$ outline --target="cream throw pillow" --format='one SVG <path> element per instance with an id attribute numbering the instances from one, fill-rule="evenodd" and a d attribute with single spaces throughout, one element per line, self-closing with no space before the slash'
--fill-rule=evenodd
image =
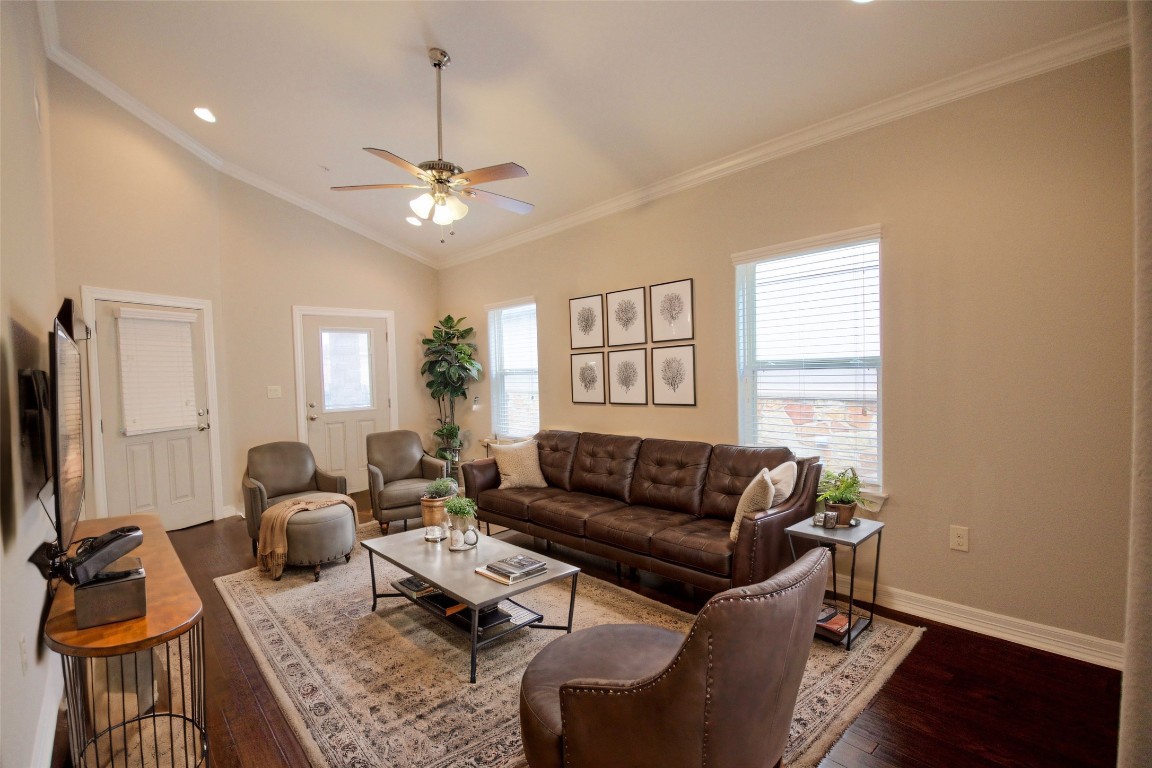
<path id="1" fill-rule="evenodd" d="M 489 447 L 495 459 L 501 479 L 499 489 L 522 488 L 542 488 L 548 486 L 540 469 L 537 443 L 534 439 L 506 445 L 491 444 Z"/>
<path id="2" fill-rule="evenodd" d="M 796 462 L 786 462 L 771 470 L 766 468 L 753 478 L 739 500 L 730 532 L 731 541 L 737 541 L 741 522 L 744 516 L 772 507 L 776 501 L 783 501 L 789 497 L 796 482 L 797 468 Z"/>

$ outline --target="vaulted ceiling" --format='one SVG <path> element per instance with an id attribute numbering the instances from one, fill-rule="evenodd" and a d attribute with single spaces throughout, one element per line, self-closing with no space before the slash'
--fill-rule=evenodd
<path id="1" fill-rule="evenodd" d="M 223 171 L 435 267 L 485 255 L 844 134 L 1123 46 L 1127 40 L 1126 3 L 1112 2 L 791 2 L 117 2 L 72 0 L 40 4 L 48 57 Z M 415 163 L 437 158 L 435 78 L 426 50 L 434 46 L 448 50 L 453 62 L 443 73 L 444 157 L 469 170 L 514 160 L 528 169 L 529 177 L 486 184 L 482 188 L 536 204 L 525 217 L 477 201 L 442 245 L 440 227 L 406 224 L 412 189 L 335 193 L 330 186 L 411 181 L 400 169 L 362 151 L 361 147 L 381 147 Z M 195 106 L 208 106 L 219 120 L 209 125 L 192 115 Z"/>

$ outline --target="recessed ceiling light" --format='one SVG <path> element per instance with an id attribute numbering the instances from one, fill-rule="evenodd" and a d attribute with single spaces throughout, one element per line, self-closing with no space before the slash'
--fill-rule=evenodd
<path id="1" fill-rule="evenodd" d="M 873 2 L 873 0 L 852 0 L 852 2 L 859 4 L 867 4 Z"/>
<path id="2" fill-rule="evenodd" d="M 422 226 L 422 221 L 418 218 L 414 216 L 410 216 L 406 218 L 406 221 L 414 226 Z"/>
<path id="3" fill-rule="evenodd" d="M 216 123 L 216 118 L 210 109 L 203 107 L 196 107 L 193 111 L 196 116 L 208 123 Z"/>

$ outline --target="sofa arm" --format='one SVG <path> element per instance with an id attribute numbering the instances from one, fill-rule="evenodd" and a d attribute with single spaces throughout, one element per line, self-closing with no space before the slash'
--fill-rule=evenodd
<path id="1" fill-rule="evenodd" d="M 446 461 L 424 453 L 421 457 L 421 472 L 423 478 L 431 481 L 445 475 Z"/>
<path id="2" fill-rule="evenodd" d="M 491 489 L 498 488 L 500 483 L 500 478 L 495 459 L 490 457 L 460 464 L 463 475 L 466 496 L 474 501 L 478 501 L 478 496 L 482 491 Z"/>
<path id="3" fill-rule="evenodd" d="M 347 478 L 343 476 L 330 474 L 318 469 L 315 472 L 315 481 L 318 490 L 327 492 L 347 494 Z"/>
<path id="4" fill-rule="evenodd" d="M 251 478 L 246 469 L 242 481 L 246 523 L 249 536 L 254 540 L 258 539 L 262 513 L 268 506 L 266 490 L 262 483 Z"/>
<path id="5" fill-rule="evenodd" d="M 742 520 L 733 555 L 733 586 L 743 586 L 760 582 L 772 576 L 793 562 L 792 550 L 784 529 L 802 520 L 811 518 L 814 513 L 817 488 L 823 465 L 814 458 L 797 462 L 803 474 L 796 479 L 800 492 L 792 494 L 785 505 L 777 506 L 747 516 Z M 796 542 L 797 557 L 812 547 L 814 542 Z"/>

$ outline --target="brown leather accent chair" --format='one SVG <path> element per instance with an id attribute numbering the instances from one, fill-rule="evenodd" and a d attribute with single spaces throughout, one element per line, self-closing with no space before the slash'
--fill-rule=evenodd
<path id="1" fill-rule="evenodd" d="M 254 447 L 248 450 L 246 469 L 242 481 L 247 529 L 252 542 L 252 553 L 256 555 L 262 512 L 275 504 L 300 495 L 321 491 L 347 494 L 347 478 L 318 470 L 311 448 L 303 442 L 279 441 Z"/>
<path id="2" fill-rule="evenodd" d="M 608 766 L 667 768 L 701 768 L 708 766 L 767 768 L 780 765 L 827 578 L 830 558 L 826 549 L 817 547 L 769 580 L 719 593 L 706 603 L 687 634 L 647 625 L 601 625 L 565 635 L 549 644 L 530 662 L 521 681 L 520 718 L 525 755 L 531 768 L 601 768 Z"/>
<path id="3" fill-rule="evenodd" d="M 408 430 L 397 430 L 367 435 L 367 455 L 371 504 L 374 519 L 379 523 L 382 533 L 386 535 L 390 521 L 404 521 L 404 530 L 407 530 L 407 520 L 421 516 L 420 499 L 428 482 L 444 475 L 445 462 L 425 453 L 420 437 L 416 432 Z"/>

